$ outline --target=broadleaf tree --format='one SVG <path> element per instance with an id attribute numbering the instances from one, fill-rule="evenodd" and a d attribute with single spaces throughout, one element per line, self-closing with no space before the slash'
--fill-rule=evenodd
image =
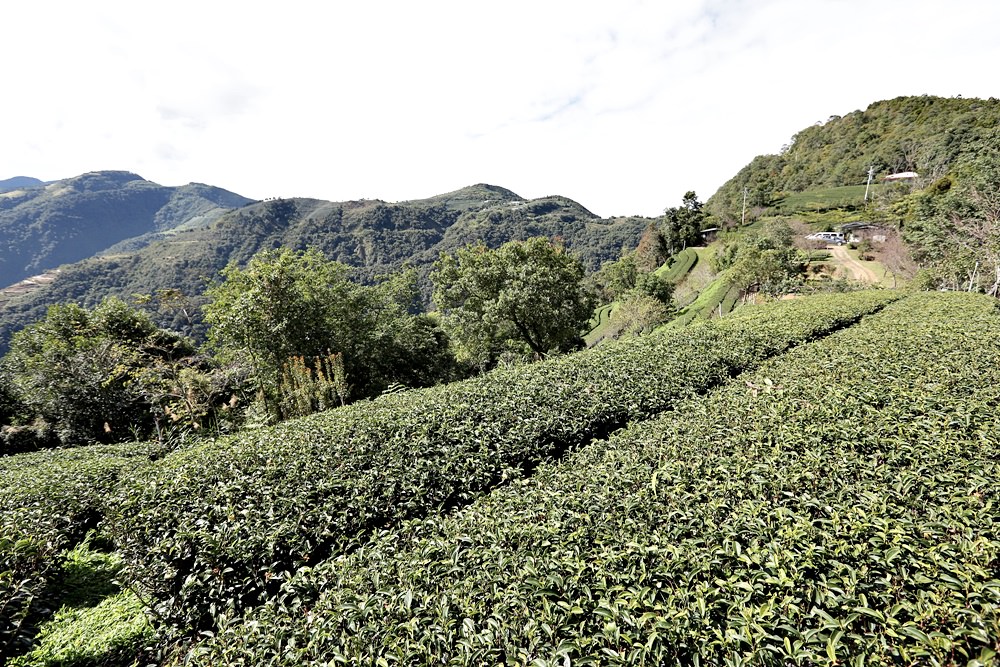
<path id="1" fill-rule="evenodd" d="M 316 358 L 335 352 L 354 354 L 353 319 L 363 317 L 366 311 L 364 298 L 359 286 L 348 279 L 348 266 L 335 262 L 329 262 L 317 251 L 268 250 L 255 255 L 245 268 L 232 263 L 222 271 L 223 281 L 208 290 L 209 303 L 204 307 L 210 345 L 224 362 L 246 362 L 259 389 L 273 399 L 285 363 L 294 357 Z"/>
<path id="2" fill-rule="evenodd" d="M 741 289 L 745 299 L 759 291 L 773 296 L 793 291 L 804 279 L 805 257 L 795 246 L 793 232 L 787 223 L 780 221 L 766 223 L 760 230 L 752 230 L 738 237 L 737 241 L 724 244 L 717 254 L 714 263 L 717 270 L 729 269 L 729 279 Z"/>
<path id="3" fill-rule="evenodd" d="M 667 257 L 672 256 L 690 246 L 698 244 L 699 238 L 699 233 L 705 220 L 703 205 L 698 199 L 695 191 L 689 191 L 684 194 L 681 207 L 670 207 L 664 210 L 664 214 L 659 231 Z"/>
<path id="4" fill-rule="evenodd" d="M 910 211 L 902 232 L 916 260 L 924 268 L 922 282 L 929 288 L 985 292 L 996 297 L 1000 295 L 1000 181 L 1000 129 L 982 132 L 975 144 L 959 157 L 953 169 L 953 175 L 939 180 L 909 200 Z"/>
<path id="5" fill-rule="evenodd" d="M 537 358 L 579 347 L 582 343 L 581 333 L 593 314 L 595 299 L 584 283 L 583 264 L 560 245 L 541 236 L 522 241 L 512 241 L 492 250 L 480 243 L 441 256 L 430 275 L 434 285 L 433 300 L 443 317 L 443 325 L 451 337 L 459 358 L 482 369 L 495 365 L 505 353 Z"/>
<path id="6" fill-rule="evenodd" d="M 154 382 L 148 372 L 151 367 L 177 368 L 195 353 L 192 344 L 182 336 L 158 328 L 148 316 L 116 298 L 108 298 L 91 311 L 73 303 L 49 307 L 46 318 L 15 334 L 10 350 L 3 360 L 4 374 L 9 378 L 15 395 L 27 411 L 26 418 L 39 418 L 52 427 L 63 444 L 121 440 L 136 436 L 144 437 L 160 424 L 159 401 L 153 397 L 173 378 L 166 374 Z"/>
<path id="7" fill-rule="evenodd" d="M 266 250 L 254 256 L 245 268 L 232 264 L 223 271 L 223 281 L 208 290 L 209 303 L 204 307 L 210 346 L 223 362 L 247 365 L 268 419 L 281 419 L 292 415 L 282 410 L 282 380 L 297 366 L 299 375 L 310 369 L 316 371 L 336 359 L 343 367 L 345 385 L 341 399 L 349 400 L 376 395 L 393 383 L 411 386 L 432 384 L 448 377 L 452 366 L 445 336 L 428 316 L 414 312 L 415 274 L 409 272 L 392 277 L 373 287 L 350 281 L 348 266 L 325 258 L 318 250 Z"/>

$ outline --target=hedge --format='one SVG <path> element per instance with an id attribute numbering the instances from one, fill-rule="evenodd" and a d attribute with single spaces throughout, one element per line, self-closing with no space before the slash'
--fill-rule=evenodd
<path id="1" fill-rule="evenodd" d="M 596 349 L 526 367 L 499 370 L 479 378 L 440 387 L 402 393 L 332 411 L 171 455 L 131 477 L 113 500 L 108 529 L 124 555 L 133 583 L 159 601 L 156 613 L 183 631 L 209 629 L 222 609 L 251 607 L 277 592 L 290 571 L 363 546 L 371 534 L 403 521 L 466 505 L 489 490 L 527 475 L 540 463 L 620 428 L 631 420 L 647 418 L 698 392 L 703 392 L 788 347 L 854 321 L 898 297 L 884 292 L 828 296 L 800 303 L 774 305 L 677 332 L 609 344 Z"/>
<path id="2" fill-rule="evenodd" d="M 50 450 L 0 457 L 0 658 L 11 655 L 30 644 L 35 621 L 51 612 L 51 602 L 57 595 L 60 554 L 79 543 L 90 530 L 96 528 L 103 515 L 108 494 L 121 475 L 147 463 L 154 448 L 150 445 L 133 443 Z"/>
<path id="3" fill-rule="evenodd" d="M 698 255 L 696 250 L 692 248 L 687 248 L 678 253 L 671 262 L 668 268 L 656 271 L 663 278 L 672 283 L 680 283 L 694 267 L 697 263 L 698 259 Z"/>
<path id="4" fill-rule="evenodd" d="M 301 570 L 265 605 L 245 617 L 222 617 L 218 634 L 180 658 L 185 664 L 358 665 L 583 665 L 996 664 L 1000 623 L 1000 430 L 995 411 L 1000 398 L 1000 315 L 987 297 L 932 294 L 913 297 L 826 339 L 798 348 L 704 397 L 692 398 L 665 415 L 539 468 L 535 475 L 494 492 L 454 516 L 436 515 L 395 528 L 355 553 Z"/>

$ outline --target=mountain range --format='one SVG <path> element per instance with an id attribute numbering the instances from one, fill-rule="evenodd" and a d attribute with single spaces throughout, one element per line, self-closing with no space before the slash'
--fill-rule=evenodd
<path id="1" fill-rule="evenodd" d="M 278 247 L 317 248 L 328 257 L 354 267 L 355 278 L 365 283 L 409 265 L 424 279 L 440 254 L 479 240 L 492 248 L 510 240 L 541 235 L 561 239 L 591 270 L 635 245 L 650 219 L 638 217 L 602 219 L 570 199 L 554 196 L 528 200 L 500 186 L 481 184 L 420 200 L 391 203 L 379 200 L 336 202 L 305 198 L 253 201 L 219 188 L 195 184 L 170 189 L 127 172 L 93 172 L 69 179 L 8 190 L 0 195 L 0 239 L 6 241 L 6 254 L 0 254 L 0 281 L 10 286 L 0 294 L 0 345 L 4 345 L 13 331 L 43 316 L 48 304 L 72 301 L 92 306 L 108 295 L 128 296 L 170 288 L 196 298 L 230 261 L 242 265 L 260 250 Z"/>
<path id="2" fill-rule="evenodd" d="M 194 183 L 178 187 L 160 186 L 129 172 L 101 171 L 49 183 L 26 177 L 19 177 L 0 182 L 0 285 L 8 285 L 61 265 L 76 262 L 106 251 L 126 240 L 134 247 L 142 246 L 169 232 L 208 225 L 223 213 L 248 204 L 251 200 L 220 188 Z"/>
<path id="3" fill-rule="evenodd" d="M 50 304 L 72 301 L 91 307 L 110 294 L 127 297 L 163 289 L 178 289 L 198 306 L 199 296 L 230 261 L 242 265 L 263 248 L 313 248 L 354 268 L 354 278 L 365 283 L 408 266 L 417 270 L 425 297 L 430 293 L 426 275 L 440 254 L 479 240 L 489 246 L 539 235 L 561 239 L 591 270 L 633 248 L 652 218 L 628 217 L 599 218 L 577 202 L 558 195 L 529 200 L 497 185 L 479 184 L 424 199 L 393 203 L 377 200 L 335 202 L 308 198 L 256 201 L 217 187 L 194 183 L 178 187 L 164 187 L 127 171 L 100 171 L 52 182 L 22 176 L 0 181 L 0 284 L 9 286 L 0 291 L 0 351 L 13 331 L 42 317 Z M 779 154 L 757 156 L 705 202 L 710 224 L 732 228 L 761 217 L 797 215 L 802 198 L 789 195 L 819 190 L 831 214 L 807 219 L 818 226 L 871 219 L 898 228 L 920 262 L 956 273 L 945 285 L 959 281 L 955 259 L 941 254 L 954 216 L 981 210 L 976 201 L 1000 179 L 1000 100 L 915 96 L 876 102 L 865 109 L 834 117 L 799 131 Z M 881 204 L 872 208 L 862 196 L 869 171 L 877 184 L 885 175 L 901 171 L 915 171 L 920 177 L 903 187 L 880 190 Z M 176 326 L 166 315 L 160 316 L 162 326 Z"/>

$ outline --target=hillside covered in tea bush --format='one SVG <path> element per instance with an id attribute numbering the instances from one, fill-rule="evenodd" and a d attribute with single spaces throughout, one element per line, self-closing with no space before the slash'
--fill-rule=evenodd
<path id="1" fill-rule="evenodd" d="M 874 662 L 990 663 L 1000 639 L 1000 545 L 995 484 L 1000 437 L 994 413 L 1000 381 L 999 312 L 993 300 L 975 295 L 860 292 L 748 307 L 722 318 L 435 388 L 400 393 L 179 450 L 130 443 L 0 458 L 0 553 L 4 587 L 0 648 L 18 664 L 330 664 L 579 664 L 788 664 L 831 664 L 864 655 Z M 88 548 L 108 555 L 128 591 L 59 615 L 33 641 L 34 629 L 66 598 L 67 553 L 93 529 Z"/>

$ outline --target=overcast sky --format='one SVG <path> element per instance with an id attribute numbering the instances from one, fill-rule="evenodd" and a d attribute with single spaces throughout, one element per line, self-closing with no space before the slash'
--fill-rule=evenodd
<path id="1" fill-rule="evenodd" d="M 757 154 L 778 152 L 797 130 L 899 95 L 999 96 L 1000 3 L 968 0 L 602 0 L 439 0 L 280 2 L 53 0 L 4 4 L 0 14 L 0 60 L 4 72 L 0 112 L 0 179 L 21 175 L 53 180 L 101 169 L 130 170 L 165 186 L 203 181 L 255 198 L 304 196 L 335 200 L 374 198 L 395 201 L 431 196 L 479 182 L 501 185 L 529 198 L 561 193 L 601 215 L 656 215 L 692 188 L 704 200 Z"/>

